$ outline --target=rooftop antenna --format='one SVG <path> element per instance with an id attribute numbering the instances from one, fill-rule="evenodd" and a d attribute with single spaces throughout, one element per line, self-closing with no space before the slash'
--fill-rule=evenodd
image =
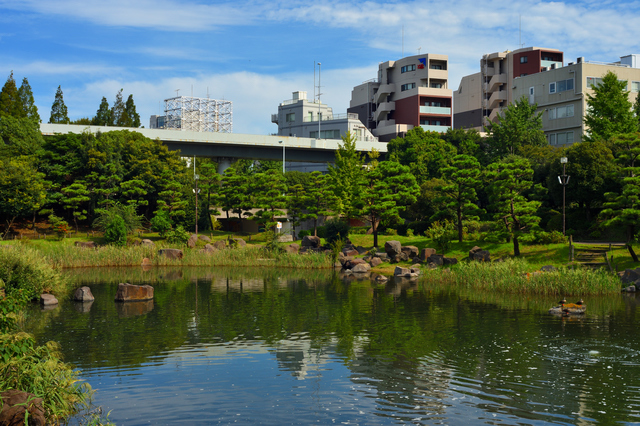
<path id="1" fill-rule="evenodd" d="M 421 47 L 419 47 L 418 50 L 418 55 L 420 55 L 421 51 Z"/>
<path id="2" fill-rule="evenodd" d="M 316 78 L 315 74 L 316 70 L 316 62 L 314 59 L 314 74 L 313 91 L 314 89 L 313 98 L 315 103 L 315 100 L 316 96 L 315 91 L 316 87 L 315 82 L 316 82 L 315 78 Z"/>
<path id="3" fill-rule="evenodd" d="M 402 52 L 401 57 L 404 57 L 404 25 L 402 25 Z"/>
<path id="4" fill-rule="evenodd" d="M 179 91 L 182 89 L 178 89 L 174 90 L 176 91 L 176 97 L 179 97 Z"/>

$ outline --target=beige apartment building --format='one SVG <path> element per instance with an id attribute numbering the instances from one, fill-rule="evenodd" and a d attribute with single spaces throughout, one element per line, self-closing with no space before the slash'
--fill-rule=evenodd
<path id="1" fill-rule="evenodd" d="M 515 101 L 519 97 L 514 97 L 513 88 L 514 79 L 538 73 L 550 69 L 560 68 L 563 64 L 563 52 L 558 50 L 536 47 L 529 47 L 511 51 L 497 52 L 484 55 L 480 62 L 480 72 L 462 78 L 458 90 L 453 93 L 454 105 L 454 128 L 473 128 L 480 131 L 491 122 L 495 122 L 499 113 L 507 106 Z"/>
<path id="2" fill-rule="evenodd" d="M 419 126 L 428 131 L 446 132 L 452 126 L 452 93 L 448 85 L 448 56 L 437 54 L 422 54 L 403 58 L 399 60 L 380 63 L 377 78 L 363 83 L 353 89 L 348 113 L 357 115 L 364 125 L 382 142 L 387 142 L 397 137 L 403 137 L 410 129 Z"/>
<path id="3" fill-rule="evenodd" d="M 543 129 L 551 146 L 565 146 L 580 141 L 588 130 L 582 121 L 587 109 L 587 94 L 593 94 L 592 87 L 600 82 L 603 76 L 610 71 L 616 74 L 619 80 L 627 81 L 627 90 L 630 101 L 634 103 L 640 89 L 640 55 L 628 55 L 621 58 L 619 62 L 609 63 L 588 62 L 579 57 L 576 62 L 571 62 L 563 67 L 555 67 L 539 73 L 519 77 L 514 79 L 512 83 L 512 94 L 514 101 L 525 95 L 531 104 L 536 103 L 538 107 L 538 111 L 542 113 Z"/>

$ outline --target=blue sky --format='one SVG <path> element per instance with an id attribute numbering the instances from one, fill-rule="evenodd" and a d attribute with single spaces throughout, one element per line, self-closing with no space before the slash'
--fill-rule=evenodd
<path id="1" fill-rule="evenodd" d="M 484 53 L 517 49 L 521 45 L 557 48 L 565 52 L 565 64 L 582 55 L 588 61 L 612 62 L 627 54 L 640 53 L 640 2 L 594 1 L 538 2 L 526 0 L 378 1 L 355 1 L 243 0 L 233 1 L 115 0 L 0 0 L 0 77 L 2 85 L 12 70 L 19 86 L 24 76 L 29 79 L 42 120 L 48 121 L 56 89 L 61 84 L 70 118 L 93 117 L 104 95 L 111 105 L 118 90 L 122 88 L 125 98 L 132 93 L 144 126 L 148 127 L 149 115 L 162 113 L 163 99 L 179 94 L 233 101 L 234 133 L 270 134 L 278 129 L 269 119 L 279 104 L 297 90 L 307 91 L 310 99 L 314 91 L 314 62 L 322 62 L 322 99 L 337 113 L 344 113 L 348 107 L 352 87 L 375 77 L 378 63 L 420 53 L 448 54 L 449 58 L 449 86 L 455 90 L 462 76 L 479 71 L 479 60 Z"/>

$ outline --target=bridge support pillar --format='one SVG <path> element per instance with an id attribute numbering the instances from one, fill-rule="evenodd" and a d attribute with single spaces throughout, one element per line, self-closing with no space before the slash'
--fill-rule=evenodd
<path id="1" fill-rule="evenodd" d="M 230 167 L 237 159 L 236 158 L 222 157 L 217 157 L 217 162 L 218 166 L 217 170 L 218 174 L 223 175 L 226 169 Z"/>

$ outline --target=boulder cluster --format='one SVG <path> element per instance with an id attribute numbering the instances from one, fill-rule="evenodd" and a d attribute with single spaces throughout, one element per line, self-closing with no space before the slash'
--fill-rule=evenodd
<path id="1" fill-rule="evenodd" d="M 620 277 L 623 285 L 623 291 L 629 293 L 634 293 L 640 289 L 640 267 L 635 269 L 627 269 L 622 273 Z"/>

